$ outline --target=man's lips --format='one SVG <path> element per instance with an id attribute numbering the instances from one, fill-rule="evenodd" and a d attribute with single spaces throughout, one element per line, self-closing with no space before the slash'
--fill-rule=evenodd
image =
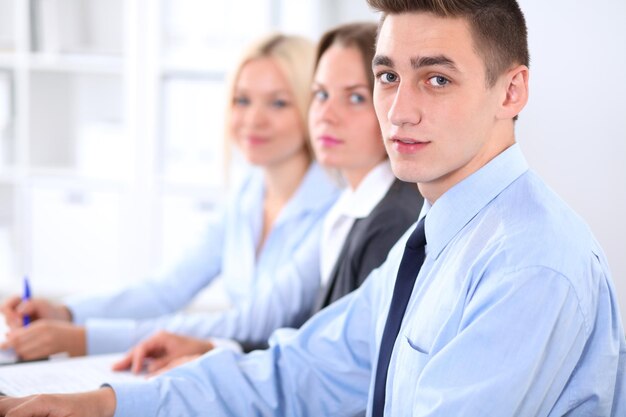
<path id="1" fill-rule="evenodd" d="M 419 140 L 417 139 L 399 136 L 393 136 L 389 139 L 391 142 L 393 147 L 397 152 L 405 154 L 411 154 L 415 153 L 419 151 L 425 147 L 430 143 L 429 141 Z"/>
<path id="2" fill-rule="evenodd" d="M 410 145 L 411 144 L 423 144 L 428 143 L 428 141 L 420 140 L 406 137 L 398 136 L 393 136 L 389 139 L 393 142 L 401 142 L 401 143 Z"/>

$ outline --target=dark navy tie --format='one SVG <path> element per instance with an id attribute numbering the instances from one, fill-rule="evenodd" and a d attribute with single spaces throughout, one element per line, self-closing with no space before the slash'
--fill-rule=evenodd
<path id="1" fill-rule="evenodd" d="M 390 307 L 381 342 L 375 378 L 372 412 L 372 417 L 382 417 L 384 408 L 387 377 L 389 364 L 395 342 L 418 274 L 425 258 L 425 247 L 426 241 L 424 227 L 424 218 L 422 218 L 409 238 L 406 244 L 397 275 Z"/>

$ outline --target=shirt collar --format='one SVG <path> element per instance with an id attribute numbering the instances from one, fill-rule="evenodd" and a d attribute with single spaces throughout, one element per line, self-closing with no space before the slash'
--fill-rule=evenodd
<path id="1" fill-rule="evenodd" d="M 514 144 L 493 159 L 477 171 L 454 186 L 440 197 L 432 206 L 426 201 L 419 218 L 427 214 L 425 229 L 429 255 L 436 258 L 457 233 L 490 202 L 515 180 L 528 170 L 527 163 L 518 144 Z"/>
<path id="2" fill-rule="evenodd" d="M 370 171 L 363 179 L 355 190 L 348 188 L 344 190 L 337 204 L 339 213 L 348 217 L 357 219 L 367 217 L 384 196 L 395 179 L 394 175 L 388 160 L 386 159 Z"/>

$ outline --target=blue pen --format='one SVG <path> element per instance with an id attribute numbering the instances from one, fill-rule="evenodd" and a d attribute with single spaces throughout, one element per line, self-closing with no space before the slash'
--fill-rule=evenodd
<path id="1" fill-rule="evenodd" d="M 31 294 L 29 282 L 27 276 L 25 276 L 24 279 L 24 291 L 22 299 L 23 301 L 30 300 L 31 298 Z M 24 327 L 29 325 L 31 320 L 29 315 L 24 315 L 23 318 L 23 323 Z"/>

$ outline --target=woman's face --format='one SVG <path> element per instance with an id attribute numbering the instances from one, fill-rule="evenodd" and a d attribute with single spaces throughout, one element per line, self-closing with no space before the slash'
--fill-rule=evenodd
<path id="1" fill-rule="evenodd" d="M 381 133 L 373 105 L 372 96 L 360 51 L 356 48 L 334 45 L 325 51 L 320 60 L 315 74 L 313 86 L 313 97 L 309 112 L 309 124 L 312 143 L 317 159 L 326 167 L 339 169 L 343 175 L 353 187 L 374 167 L 384 159 L 386 155 Z"/>
<path id="2" fill-rule="evenodd" d="M 305 142 L 305 133 L 292 90 L 277 63 L 272 58 L 259 58 L 250 61 L 243 66 L 234 87 L 230 127 L 232 136 L 246 159 L 252 164 L 267 167 L 271 167 L 283 164 L 306 153 Z"/>

